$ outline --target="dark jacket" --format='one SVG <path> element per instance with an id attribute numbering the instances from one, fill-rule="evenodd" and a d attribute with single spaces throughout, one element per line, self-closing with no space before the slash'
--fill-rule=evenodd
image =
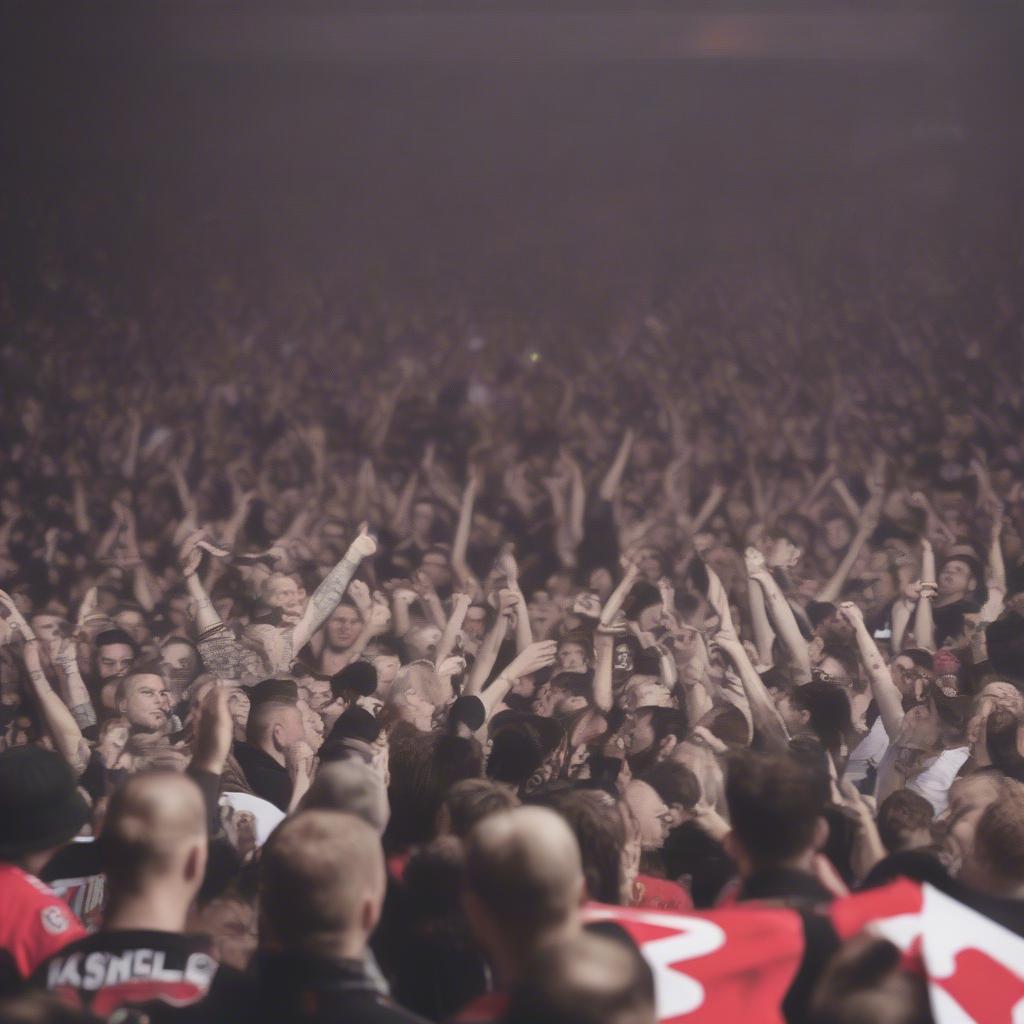
<path id="1" fill-rule="evenodd" d="M 405 1010 L 378 992 L 363 963 L 283 953 L 261 953 L 254 964 L 260 1010 L 257 1020 L 264 1024 L 428 1024 L 423 1019 Z"/>
<path id="2" fill-rule="evenodd" d="M 232 752 L 243 772 L 254 794 L 268 801 L 287 813 L 293 790 L 293 782 L 287 769 L 262 750 L 243 741 L 234 741 L 232 748 Z"/>

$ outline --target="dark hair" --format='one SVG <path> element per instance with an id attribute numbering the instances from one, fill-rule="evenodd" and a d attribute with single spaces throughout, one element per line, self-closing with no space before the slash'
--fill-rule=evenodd
<path id="1" fill-rule="evenodd" d="M 1018 884 L 1024 881 L 1024 785 L 1009 783 L 1001 797 L 986 808 L 978 823 L 975 836 L 975 851 L 977 859 L 1000 879 Z"/>
<path id="2" fill-rule="evenodd" d="M 114 628 L 104 631 L 97 635 L 94 642 L 94 649 L 98 650 L 99 648 L 119 644 L 128 646 L 133 650 L 133 655 L 137 655 L 138 651 L 135 643 L 131 636 L 124 630 L 117 628 Z"/>
<path id="3" fill-rule="evenodd" d="M 686 810 L 692 809 L 701 797 L 701 786 L 696 776 L 691 769 L 681 763 L 670 760 L 664 760 L 655 764 L 638 778 L 651 786 L 668 806 L 680 805 Z"/>
<path id="4" fill-rule="evenodd" d="M 758 868 L 775 866 L 807 850 L 812 844 L 818 820 L 822 814 L 825 802 L 820 781 L 814 771 L 791 755 L 771 755 L 745 750 L 731 756 L 728 765 L 725 793 L 733 830 Z"/>
<path id="5" fill-rule="evenodd" d="M 840 684 L 818 680 L 813 680 L 805 684 L 793 687 L 789 692 L 789 698 L 794 707 L 809 712 L 810 726 L 829 752 L 837 756 L 845 738 L 852 735 L 852 719 L 849 698 L 845 690 Z"/>
<path id="6" fill-rule="evenodd" d="M 460 780 L 450 788 L 444 799 L 444 807 L 447 809 L 453 834 L 461 839 L 465 837 L 477 822 L 491 814 L 518 806 L 520 801 L 509 788 L 489 779 L 475 778 Z"/>
<path id="7" fill-rule="evenodd" d="M 580 850 L 588 897 L 592 900 L 613 905 L 621 902 L 621 853 L 626 841 L 625 827 L 615 799 L 601 790 L 580 788 L 572 784 L 557 783 L 530 796 L 528 803 L 547 807 L 563 817 L 576 837 Z"/>
<path id="8" fill-rule="evenodd" d="M 899 789 L 889 795 L 878 808 L 877 815 L 878 832 L 885 847 L 891 854 L 905 849 L 910 833 L 917 830 L 929 828 L 935 813 L 930 802 L 919 794 L 907 789 Z"/>

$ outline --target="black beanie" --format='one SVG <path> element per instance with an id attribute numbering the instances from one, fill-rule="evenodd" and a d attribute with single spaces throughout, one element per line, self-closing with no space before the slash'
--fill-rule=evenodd
<path id="1" fill-rule="evenodd" d="M 378 685 L 378 677 L 375 667 L 369 662 L 362 660 L 357 660 L 345 666 L 331 678 L 331 687 L 333 695 L 337 698 L 346 694 L 354 693 L 359 696 L 370 696 L 375 693 Z"/>

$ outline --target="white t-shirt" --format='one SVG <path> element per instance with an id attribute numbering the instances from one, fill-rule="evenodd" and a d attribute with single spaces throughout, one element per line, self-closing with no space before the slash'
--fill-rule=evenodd
<path id="1" fill-rule="evenodd" d="M 970 751 L 968 746 L 946 749 L 932 759 L 925 769 L 913 778 L 907 785 L 908 789 L 924 797 L 932 804 L 936 815 L 944 813 L 948 806 L 948 792 L 960 769 L 969 757 Z"/>
<path id="2" fill-rule="evenodd" d="M 867 777 L 871 769 L 877 769 L 889 745 L 889 740 L 880 715 L 850 754 L 844 774 L 845 778 L 854 783 L 862 781 Z"/>

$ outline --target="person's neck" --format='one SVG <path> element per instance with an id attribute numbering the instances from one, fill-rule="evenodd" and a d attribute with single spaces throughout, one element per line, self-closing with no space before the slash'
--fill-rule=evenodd
<path id="1" fill-rule="evenodd" d="M 284 753 L 278 750 L 272 742 L 258 744 L 257 748 L 263 752 L 283 767 L 286 766 L 286 762 Z"/>
<path id="2" fill-rule="evenodd" d="M 111 893 L 110 903 L 104 916 L 103 931 L 148 930 L 180 934 L 184 932 L 190 900 L 184 899 L 179 893 L 156 889 L 128 896 Z"/>
<path id="3" fill-rule="evenodd" d="M 538 949 L 546 945 L 575 938 L 579 934 L 581 926 L 579 919 L 575 915 L 561 924 L 545 931 L 529 943 L 515 942 L 513 936 L 508 936 L 512 941 L 502 943 L 500 947 L 494 951 L 494 968 L 501 986 L 506 989 L 514 987 L 522 978 Z"/>
<path id="4" fill-rule="evenodd" d="M 957 593 L 946 595 L 938 595 L 933 602 L 935 607 L 944 607 L 961 601 L 967 598 L 967 593 Z"/>
<path id="5" fill-rule="evenodd" d="M 796 871 L 808 874 L 813 874 L 816 851 L 812 849 L 808 849 L 789 859 L 768 865 L 750 865 L 745 877 L 749 877 L 762 873 L 782 871 Z"/>

